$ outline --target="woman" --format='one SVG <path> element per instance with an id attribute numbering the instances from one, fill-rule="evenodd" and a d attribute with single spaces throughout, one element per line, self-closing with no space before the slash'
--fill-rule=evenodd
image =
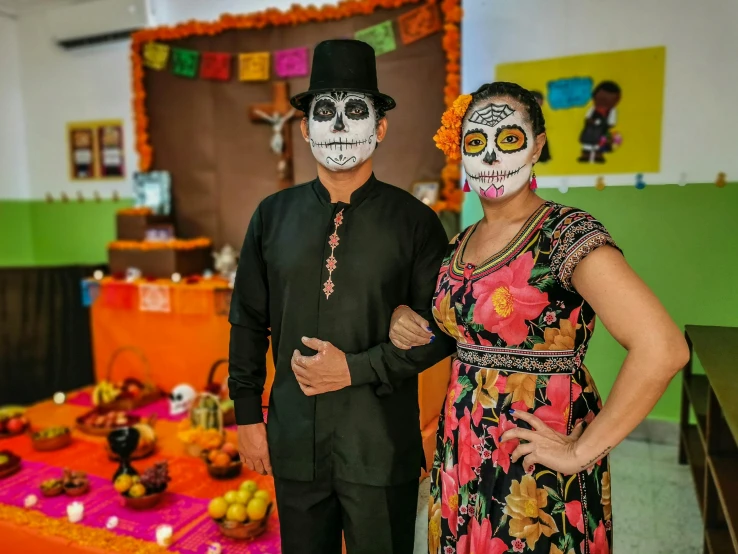
<path id="1" fill-rule="evenodd" d="M 545 201 L 536 195 L 534 169 L 546 140 L 545 125 L 539 104 L 530 92 L 512 83 L 493 83 L 457 100 L 445 114 L 435 142 L 449 157 L 462 159 L 469 189 L 480 195 L 485 216 L 453 240 L 438 279 L 433 311 L 438 326 L 457 340 L 457 356 L 440 421 L 431 487 L 429 549 L 432 554 L 495 554 L 511 552 L 546 554 L 605 554 L 612 551 L 612 518 L 608 453 L 644 419 L 689 355 L 680 331 L 648 287 L 633 272 L 605 228 L 587 212 Z M 583 360 L 594 328 L 595 313 L 628 352 L 605 408 Z M 417 316 L 407 307 L 399 307 L 394 314 L 389 338 L 403 350 L 428 343 L 432 334 L 414 321 Z"/>

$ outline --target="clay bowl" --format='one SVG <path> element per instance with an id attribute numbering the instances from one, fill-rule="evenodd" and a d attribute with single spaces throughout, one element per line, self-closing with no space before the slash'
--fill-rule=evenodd
<path id="1" fill-rule="evenodd" d="M 269 519 L 272 512 L 273 504 L 270 504 L 263 519 L 256 521 L 250 521 L 245 523 L 241 523 L 224 520 L 216 521 L 221 533 L 227 537 L 236 540 L 253 540 L 262 534 L 266 531 Z"/>
<path id="2" fill-rule="evenodd" d="M 65 494 L 72 497 L 81 496 L 85 494 L 89 491 L 90 486 L 89 481 L 84 480 L 83 484 L 74 486 L 68 485 L 64 485 L 64 490 Z"/>
<path id="3" fill-rule="evenodd" d="M 60 495 L 64 493 L 64 486 L 62 480 L 56 480 L 56 483 L 52 486 L 44 488 L 45 487 L 40 487 L 40 491 L 43 497 L 55 497 Z"/>
<path id="4" fill-rule="evenodd" d="M 0 466 L 0 479 L 6 478 L 11 476 L 18 472 L 21 468 L 21 459 L 16 455 L 9 451 L 5 450 L 0 452 L 3 456 L 7 457 L 7 461 Z"/>
<path id="5" fill-rule="evenodd" d="M 135 510 L 147 510 L 156 506 L 161 500 L 166 491 L 158 493 L 150 494 L 140 497 L 134 497 L 123 495 L 125 507 Z"/>
<path id="6" fill-rule="evenodd" d="M 224 480 L 233 479 L 241 475 L 243 464 L 239 459 L 233 460 L 228 466 L 217 466 L 210 462 L 208 458 L 210 451 L 208 450 L 203 450 L 200 455 L 207 467 L 209 475 L 215 479 Z"/>
<path id="7" fill-rule="evenodd" d="M 206 461 L 208 472 L 212 478 L 222 480 L 233 479 L 241 475 L 243 464 L 241 461 L 233 461 L 230 465 L 223 467 L 214 466 L 212 463 Z"/>
<path id="8" fill-rule="evenodd" d="M 66 447 L 70 445 L 72 441 L 71 431 L 66 427 L 66 432 L 52 437 L 44 438 L 39 436 L 39 433 L 33 433 L 31 437 L 34 449 L 38 451 L 55 451 Z"/>

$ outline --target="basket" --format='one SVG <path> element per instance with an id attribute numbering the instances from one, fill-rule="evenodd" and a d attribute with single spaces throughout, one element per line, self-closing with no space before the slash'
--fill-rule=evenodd
<path id="1" fill-rule="evenodd" d="M 200 393 L 195 396 L 190 407 L 189 416 L 189 420 L 191 428 L 195 428 L 200 427 L 206 430 L 213 429 L 217 430 L 220 434 L 224 442 L 225 438 L 225 433 L 223 425 L 223 414 L 218 397 L 210 393 Z M 198 457 L 202 455 L 203 448 L 199 445 L 194 443 L 185 443 L 185 451 L 191 456 Z"/>
<path id="2" fill-rule="evenodd" d="M 264 518 L 258 521 L 243 523 L 228 521 L 216 521 L 221 533 L 226 537 L 237 540 L 252 540 L 258 537 L 265 532 L 274 506 L 271 502 L 268 507 L 267 512 Z"/>
<path id="3" fill-rule="evenodd" d="M 208 379 L 205 389 L 208 392 L 218 396 L 222 389 L 222 385 L 220 385 L 214 381 L 215 374 L 221 365 L 228 364 L 229 360 L 227 359 L 221 359 L 215 362 L 211 367 L 209 372 Z M 223 424 L 225 427 L 236 425 L 235 409 L 231 408 L 223 412 Z"/>
<path id="4" fill-rule="evenodd" d="M 130 351 L 137 355 L 145 369 L 146 379 L 143 383 L 143 389 L 141 395 L 136 398 L 121 398 L 109 403 L 100 406 L 106 409 L 120 411 L 131 411 L 150 404 L 161 398 L 162 394 L 159 388 L 153 383 L 151 369 L 149 362 L 141 350 L 133 346 L 123 346 L 114 351 L 108 363 L 107 370 L 106 380 L 112 383 L 112 371 L 115 363 L 120 355 L 124 352 Z"/>

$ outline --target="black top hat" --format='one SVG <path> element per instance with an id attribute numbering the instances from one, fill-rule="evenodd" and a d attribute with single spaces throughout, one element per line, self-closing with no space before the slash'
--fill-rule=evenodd
<path id="1" fill-rule="evenodd" d="M 309 90 L 292 97 L 290 101 L 292 106 L 305 112 L 309 111 L 309 103 L 314 95 L 338 90 L 363 93 L 371 96 L 379 103 L 377 107 L 385 111 L 393 109 L 396 105 L 394 99 L 389 96 L 379 92 L 377 83 L 376 60 L 374 50 L 369 44 L 357 40 L 341 39 L 323 41 L 316 46 L 314 53 Z"/>

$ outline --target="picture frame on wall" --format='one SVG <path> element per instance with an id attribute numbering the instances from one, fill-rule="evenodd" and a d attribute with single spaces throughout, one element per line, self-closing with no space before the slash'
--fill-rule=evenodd
<path id="1" fill-rule="evenodd" d="M 123 137 L 123 120 L 105 120 L 101 121 L 71 122 L 67 124 L 67 143 L 70 179 L 74 181 L 105 180 L 120 180 L 125 178 L 125 159 Z"/>
<path id="2" fill-rule="evenodd" d="M 89 125 L 79 124 L 70 124 L 67 129 L 68 155 L 70 167 L 70 178 L 73 180 L 87 180 L 94 179 L 96 175 L 96 160 L 95 137 L 94 127 Z"/>
<path id="3" fill-rule="evenodd" d="M 123 135 L 123 127 L 121 122 L 107 122 L 97 127 L 99 153 L 98 158 L 100 162 L 100 177 L 104 179 L 124 178 L 125 174 Z"/>
<path id="4" fill-rule="evenodd" d="M 440 183 L 436 181 L 421 181 L 413 184 L 412 189 L 412 194 L 418 199 L 426 205 L 431 206 L 437 202 L 439 198 L 440 187 Z"/>

